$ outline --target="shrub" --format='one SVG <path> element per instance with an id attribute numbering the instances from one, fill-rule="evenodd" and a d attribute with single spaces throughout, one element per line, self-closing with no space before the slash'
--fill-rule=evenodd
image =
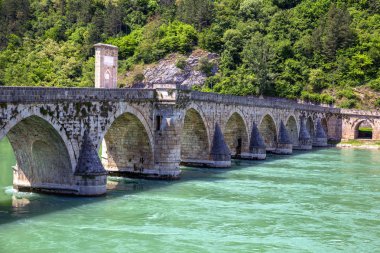
<path id="1" fill-rule="evenodd" d="M 145 77 L 143 73 L 138 73 L 134 76 L 133 81 L 135 83 L 139 83 L 143 81 Z"/>
<path id="2" fill-rule="evenodd" d="M 203 57 L 205 58 L 201 58 L 198 65 L 198 69 L 208 77 L 212 76 L 213 75 L 213 71 L 214 65 L 213 63 L 209 61 L 207 57 Z"/>
<path id="3" fill-rule="evenodd" d="M 114 45 L 118 47 L 120 56 L 121 59 L 125 59 L 132 56 L 134 53 L 139 44 L 142 39 L 142 29 L 137 29 L 128 35 L 121 37 L 115 38 L 111 38 L 106 41 L 106 43 Z"/>
<path id="4" fill-rule="evenodd" d="M 301 94 L 301 99 L 307 101 L 319 103 L 329 104 L 333 104 L 335 101 L 335 99 L 331 96 L 327 94 L 322 94 L 312 93 L 305 91 L 304 90 Z"/>
<path id="5" fill-rule="evenodd" d="M 162 24 L 159 22 L 153 22 L 145 26 L 144 30 L 143 35 L 144 40 L 141 41 L 139 45 L 135 51 L 134 57 L 136 58 L 136 62 L 142 61 L 144 63 L 150 63 L 158 60 L 162 58 L 166 55 L 173 52 L 178 52 L 183 54 L 187 53 L 193 49 L 197 42 L 197 33 L 193 26 L 177 21 L 168 24 L 164 23 Z"/>
<path id="6" fill-rule="evenodd" d="M 355 107 L 357 102 L 356 100 L 352 99 L 347 99 L 349 100 L 344 100 L 340 105 L 341 108 L 346 108 L 350 109 Z"/>
<path id="7" fill-rule="evenodd" d="M 357 97 L 354 93 L 352 89 L 344 89 L 340 91 L 339 91 L 337 95 L 338 95 L 339 98 L 345 98 L 354 100 L 358 98 Z"/>
<path id="8" fill-rule="evenodd" d="M 372 80 L 368 83 L 370 88 L 371 88 L 376 91 L 380 91 L 380 76 L 379 78 Z"/>
<path id="9" fill-rule="evenodd" d="M 375 107 L 380 108 L 380 98 L 376 99 L 375 103 Z"/>
<path id="10" fill-rule="evenodd" d="M 187 64 L 186 60 L 183 58 L 181 58 L 177 60 L 175 66 L 180 69 L 183 70 L 186 68 Z"/>

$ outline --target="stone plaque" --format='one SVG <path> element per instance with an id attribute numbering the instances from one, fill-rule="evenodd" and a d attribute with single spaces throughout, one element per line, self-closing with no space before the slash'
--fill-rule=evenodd
<path id="1" fill-rule="evenodd" d="M 108 66 L 113 66 L 114 64 L 114 58 L 111 56 L 104 56 L 104 64 Z"/>

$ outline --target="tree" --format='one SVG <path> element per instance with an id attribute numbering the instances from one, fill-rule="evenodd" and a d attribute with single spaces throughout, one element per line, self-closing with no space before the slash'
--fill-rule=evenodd
<path id="1" fill-rule="evenodd" d="M 346 8 L 340 8 L 333 4 L 332 4 L 327 14 L 321 19 L 318 27 L 313 33 L 313 44 L 315 49 L 320 53 L 326 56 L 327 59 L 331 61 L 335 59 L 336 54 L 337 50 L 346 48 L 352 44 L 354 40 L 354 34 L 350 27 L 351 22 L 351 18 L 349 13 Z"/>
<path id="2" fill-rule="evenodd" d="M 0 49 L 4 48 L 7 44 L 8 38 L 7 38 L 10 34 L 14 34 L 19 36 L 23 34 L 23 33 L 27 28 L 27 22 L 30 18 L 30 5 L 28 0 L 4 0 L 0 2 Z"/>
<path id="3" fill-rule="evenodd" d="M 292 8 L 294 7 L 302 1 L 300 0 L 273 0 L 273 3 L 279 7 L 279 8 L 286 9 Z"/>
<path id="4" fill-rule="evenodd" d="M 242 52 L 243 62 L 249 71 L 252 71 L 255 75 L 259 88 L 259 94 L 270 95 L 273 91 L 273 84 L 274 76 L 271 70 L 271 65 L 274 55 L 271 45 L 271 43 L 268 38 L 259 33 L 257 33 L 252 36 L 251 40 L 247 43 Z"/>
<path id="5" fill-rule="evenodd" d="M 210 0 L 179 0 L 177 3 L 177 15 L 180 20 L 186 23 L 193 25 L 199 30 L 210 25 L 212 20 L 213 14 L 213 2 Z"/>
<path id="6" fill-rule="evenodd" d="M 242 35 L 240 31 L 232 29 L 225 31 L 223 38 L 224 45 L 224 49 L 221 55 L 221 68 L 227 71 L 231 70 L 235 70 L 240 63 L 241 63 L 241 59 L 240 54 L 243 47 Z"/>

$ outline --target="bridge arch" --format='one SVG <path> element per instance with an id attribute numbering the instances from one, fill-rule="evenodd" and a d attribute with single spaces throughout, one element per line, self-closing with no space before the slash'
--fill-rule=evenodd
<path id="1" fill-rule="evenodd" d="M 374 123 L 367 119 L 360 119 L 354 126 L 354 138 L 357 139 L 373 139 L 374 133 Z"/>
<path id="2" fill-rule="evenodd" d="M 194 106 L 190 106 L 185 112 L 182 123 L 181 144 L 181 160 L 184 161 L 205 160 L 209 159 L 210 144 L 209 133 L 205 118 L 201 110 Z"/>
<path id="3" fill-rule="evenodd" d="M 67 185 L 72 185 L 74 177 L 74 173 L 75 167 L 72 166 L 72 160 L 69 153 L 68 145 L 63 138 L 59 131 L 57 131 L 51 122 L 37 115 L 32 115 L 22 119 L 16 123 L 14 122 L 6 135 L 14 151 L 17 163 L 14 175 L 14 184 L 18 187 L 22 187 L 43 188 L 47 186 L 54 188 L 54 185 L 58 186 Z"/>
<path id="4" fill-rule="evenodd" d="M 224 135 L 225 141 L 231 152 L 231 156 L 240 157 L 241 153 L 248 152 L 249 148 L 249 139 L 248 134 L 247 125 L 241 113 L 237 111 L 233 111 L 228 118 L 225 125 L 224 130 Z"/>
<path id="5" fill-rule="evenodd" d="M 259 131 L 265 143 L 266 147 L 267 150 L 272 151 L 276 149 L 277 147 L 278 138 L 277 131 L 277 127 L 273 117 L 271 114 L 268 114 L 264 115 L 260 122 L 259 129 Z"/>
<path id="6" fill-rule="evenodd" d="M 299 144 L 299 129 L 298 124 L 294 115 L 290 115 L 287 120 L 286 123 L 286 128 L 293 146 L 298 146 Z"/>
<path id="7" fill-rule="evenodd" d="M 97 149 L 102 142 L 102 162 L 105 169 L 109 171 L 120 172 L 141 172 L 145 169 L 151 169 L 154 167 L 153 144 L 153 136 L 148 124 L 142 114 L 137 109 L 127 106 L 118 110 L 112 120 L 107 125 L 104 130 L 100 135 L 100 138 Z"/>
<path id="8" fill-rule="evenodd" d="M 0 140 L 9 134 L 10 130 L 12 129 L 22 121 L 31 117 L 36 117 L 46 122 L 49 126 L 53 128 L 62 140 L 65 146 L 69 156 L 71 169 L 74 174 L 77 162 L 74 150 L 74 148 L 66 133 L 63 128 L 60 124 L 55 118 L 51 117 L 47 114 L 42 114 L 40 108 L 41 107 L 36 107 L 32 110 L 26 109 L 22 110 L 14 117 L 10 119 L 7 123 L 0 131 Z"/>

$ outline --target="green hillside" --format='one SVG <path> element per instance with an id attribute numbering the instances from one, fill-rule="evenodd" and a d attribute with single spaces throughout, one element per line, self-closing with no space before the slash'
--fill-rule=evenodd
<path id="1" fill-rule="evenodd" d="M 380 107 L 380 24 L 380 0 L 213 0 L 161 0 L 19 0 L 0 0 L 0 85 L 27 86 L 93 86 L 94 57 L 93 44 L 100 42 L 110 43 L 119 46 L 120 52 L 119 72 L 123 73 L 137 66 L 153 63 L 173 52 L 187 54 L 197 47 L 220 54 L 219 73 L 208 78 L 204 86 L 194 88 L 227 94 L 279 96 L 293 99 L 297 98 L 324 103 L 335 103 L 340 107 L 365 109 Z"/>

